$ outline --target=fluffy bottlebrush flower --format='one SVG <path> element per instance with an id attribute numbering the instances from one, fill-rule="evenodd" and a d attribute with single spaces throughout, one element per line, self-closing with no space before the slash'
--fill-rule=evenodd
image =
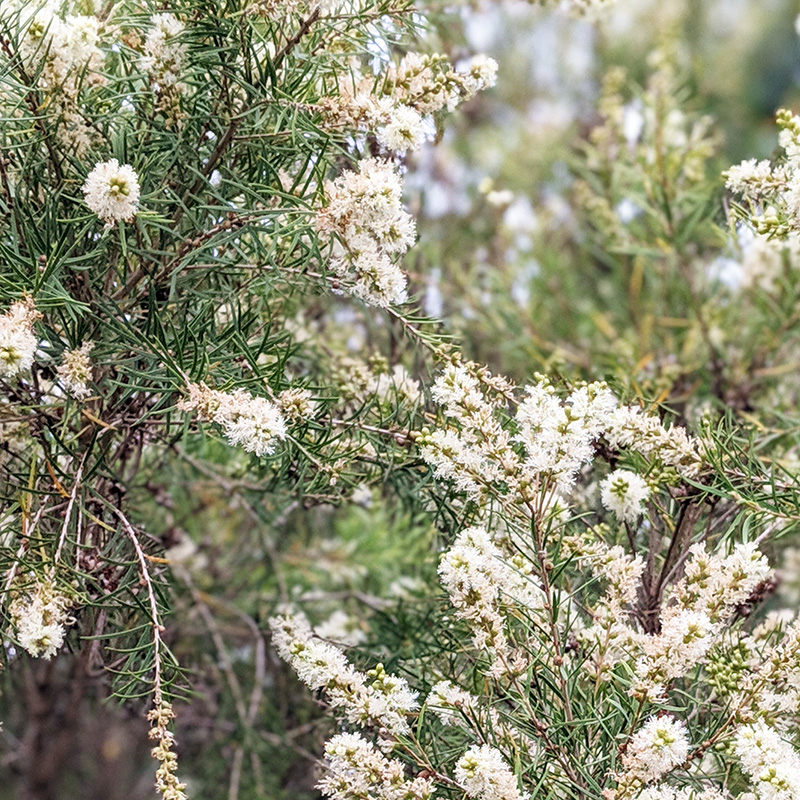
<path id="1" fill-rule="evenodd" d="M 93 342 L 86 342 L 80 348 L 65 351 L 62 357 L 62 363 L 56 370 L 68 394 L 79 400 L 83 400 L 91 395 L 91 389 L 87 386 L 92 377 L 92 367 L 89 355 L 93 347 Z"/>
<path id="2" fill-rule="evenodd" d="M 140 187 L 137 174 L 130 165 L 120 165 L 116 158 L 97 164 L 89 174 L 82 188 L 88 208 L 106 223 L 106 227 L 113 227 L 118 221 L 132 221 L 137 212 L 140 196 Z"/>
<path id="3" fill-rule="evenodd" d="M 800 796 L 800 756 L 790 744 L 783 740 L 778 732 L 760 720 L 752 724 L 741 726 L 735 738 L 735 752 L 743 770 L 750 778 L 760 800 L 798 800 Z"/>
<path id="4" fill-rule="evenodd" d="M 650 490 L 645 480 L 637 474 L 627 470 L 617 469 L 601 482 L 601 501 L 604 507 L 612 512 L 622 521 L 633 523 L 643 513 L 644 505 L 650 494 Z"/>
<path id="5" fill-rule="evenodd" d="M 273 641 L 280 656 L 291 665 L 300 679 L 312 690 L 324 689 L 331 707 L 343 707 L 350 722 L 361 725 L 378 724 L 398 736 L 408 730 L 407 715 L 417 708 L 416 693 L 410 691 L 405 680 L 386 673 L 381 664 L 365 674 L 354 669 L 340 649 L 315 637 L 311 628 L 303 618 L 296 616 L 284 616 L 271 619 L 269 623 L 273 633 Z"/>
<path id="6" fill-rule="evenodd" d="M 484 528 L 474 527 L 461 531 L 452 548 L 442 556 L 439 567 L 440 578 L 459 617 L 467 621 L 473 633 L 473 642 L 476 648 L 489 650 L 494 660 L 492 671 L 507 672 L 513 661 L 515 670 L 521 664 L 517 653 L 511 651 L 506 638 L 504 606 L 516 605 L 529 609 L 541 607 L 542 595 L 540 587 L 521 570 L 516 569 L 504 560 L 500 551 Z"/>
<path id="7" fill-rule="evenodd" d="M 0 376 L 11 377 L 31 368 L 38 342 L 33 330 L 33 324 L 42 316 L 35 309 L 31 300 L 27 299 L 14 303 L 0 318 Z"/>
<path id="8" fill-rule="evenodd" d="M 348 290 L 368 303 L 384 307 L 405 301 L 406 278 L 392 258 L 406 252 L 416 239 L 414 220 L 402 209 L 402 181 L 395 168 L 389 162 L 368 158 L 359 162 L 357 171 L 349 171 L 325 185 L 326 206 L 317 213 L 316 226 L 323 240 L 329 240 L 334 235 L 331 266 L 334 272 L 349 283 Z"/>
<path id="9" fill-rule="evenodd" d="M 334 800 L 353 800 L 357 798 L 374 798 L 378 800 L 426 800 L 433 794 L 434 784 L 426 778 L 419 777 L 409 781 L 405 777 L 403 765 L 400 761 L 385 757 L 373 744 L 357 733 L 344 733 L 335 736 L 326 743 L 325 750 L 327 773 L 317 786 L 323 795 Z"/>
<path id="10" fill-rule="evenodd" d="M 141 60 L 142 69 L 151 75 L 151 79 L 158 82 L 160 86 L 179 86 L 187 45 L 179 40 L 186 26 L 170 13 L 159 13 L 153 15 L 150 21 L 152 26 L 145 39 L 144 54 Z"/>
<path id="11" fill-rule="evenodd" d="M 388 150 L 403 152 L 417 149 L 425 139 L 425 130 L 422 116 L 413 108 L 404 104 L 398 104 L 389 110 L 384 121 L 377 131 L 377 138 L 380 144 Z"/>
<path id="12" fill-rule="evenodd" d="M 49 660 L 62 646 L 66 633 L 66 628 L 70 622 L 68 611 L 71 606 L 71 600 L 58 589 L 52 580 L 36 579 L 34 584 L 12 594 L 12 599 L 7 609 L 20 645 L 31 655 Z"/>
<path id="13" fill-rule="evenodd" d="M 520 431 L 516 439 L 524 446 L 526 453 L 525 466 L 533 475 L 547 477 L 553 481 L 560 492 L 566 492 L 572 485 L 581 466 L 594 457 L 593 442 L 603 431 L 616 406 L 616 399 L 604 383 L 594 383 L 574 391 L 563 402 L 547 380 L 541 380 L 526 388 L 527 396 L 520 404 L 516 413 Z"/>
<path id="14" fill-rule="evenodd" d="M 526 800 L 530 794 L 520 791 L 516 777 L 506 762 L 499 750 L 487 745 L 470 747 L 456 764 L 455 773 L 456 780 L 464 789 L 468 797 L 483 800 Z"/>
<path id="15" fill-rule="evenodd" d="M 657 780 L 665 774 L 685 761 L 688 755 L 689 740 L 684 723 L 668 715 L 651 717 L 630 739 L 623 760 L 626 773 L 621 782 L 625 783 L 627 778 L 635 778 L 644 782 L 651 782 Z"/>
<path id="16" fill-rule="evenodd" d="M 241 447 L 247 452 L 251 452 L 258 456 L 272 453 L 279 442 L 288 436 L 285 421 L 280 409 L 276 404 L 266 398 L 253 396 L 248 392 L 238 389 L 231 393 L 211 389 L 203 384 L 189 384 L 189 399 L 180 404 L 181 411 L 196 411 L 201 421 L 212 422 L 219 424 L 230 444 Z"/>
<path id="17" fill-rule="evenodd" d="M 277 396 L 277 402 L 286 417 L 293 421 L 309 421 L 313 416 L 317 407 L 317 403 L 313 400 L 312 393 L 306 389 L 295 388 L 285 390 Z"/>

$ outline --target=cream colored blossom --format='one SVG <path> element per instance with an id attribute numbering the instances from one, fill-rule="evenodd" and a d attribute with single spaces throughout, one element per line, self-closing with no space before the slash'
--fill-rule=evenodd
<path id="1" fill-rule="evenodd" d="M 278 405 L 264 397 L 255 397 L 241 388 L 229 393 L 211 389 L 203 384 L 189 384 L 189 399 L 181 403 L 180 408 L 185 411 L 197 410 L 200 420 L 219 424 L 230 444 L 241 447 L 247 452 L 260 456 L 272 453 L 280 440 L 285 439 L 288 433 L 283 415 Z"/>
<path id="2" fill-rule="evenodd" d="M 130 165 L 120 165 L 116 158 L 97 164 L 89 174 L 82 188 L 88 208 L 106 223 L 106 227 L 112 227 L 119 221 L 132 221 L 137 213 L 140 196 L 140 187 L 137 174 Z"/>
<path id="3" fill-rule="evenodd" d="M 72 604 L 70 598 L 57 588 L 52 580 L 37 578 L 32 585 L 27 585 L 14 592 L 8 608 L 9 617 L 16 630 L 16 635 L 20 645 L 31 655 L 49 660 L 62 646 L 66 633 L 66 629 L 71 622 L 68 612 Z"/>
<path id="4" fill-rule="evenodd" d="M 614 513 L 621 521 L 634 523 L 644 511 L 644 505 L 650 494 L 650 490 L 645 480 L 637 474 L 627 470 L 617 469 L 601 482 L 601 499 L 603 506 Z"/>
<path id="5" fill-rule="evenodd" d="M 11 377 L 30 369 L 33 363 L 38 341 L 33 330 L 33 325 L 42 315 L 35 310 L 33 303 L 30 299 L 14 302 L 0 318 L 0 376 Z"/>
<path id="6" fill-rule="evenodd" d="M 93 347 L 93 342 L 86 342 L 80 348 L 65 351 L 62 357 L 62 364 L 57 368 L 57 372 L 67 392 L 76 399 L 83 400 L 90 396 L 92 391 L 88 384 L 92 378 L 92 366 L 89 354 Z"/>

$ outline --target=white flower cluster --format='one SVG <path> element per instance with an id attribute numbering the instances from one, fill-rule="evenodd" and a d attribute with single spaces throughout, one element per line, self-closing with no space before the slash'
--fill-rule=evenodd
<path id="1" fill-rule="evenodd" d="M 325 750 L 327 773 L 317 786 L 322 794 L 335 800 L 355 800 L 359 798 L 368 798 L 376 800 L 427 800 L 434 792 L 434 783 L 425 777 L 418 777 L 410 781 L 406 779 L 402 763 L 395 759 L 388 758 L 375 748 L 373 744 L 356 733 L 344 733 L 335 736 L 326 743 Z"/>
<path id="2" fill-rule="evenodd" d="M 724 173 L 727 187 L 744 198 L 751 206 L 750 221 L 759 233 L 773 235 L 783 238 L 793 232 L 800 230 L 800 116 L 793 115 L 790 111 L 781 108 L 776 115 L 778 124 L 781 128 L 779 142 L 784 151 L 784 158 L 782 163 L 773 167 L 769 161 L 750 159 L 730 168 Z"/>
<path id="3" fill-rule="evenodd" d="M 740 727 L 735 738 L 735 752 L 743 770 L 750 777 L 759 800 L 800 800 L 800 756 L 790 744 L 782 739 L 779 733 L 761 721 Z"/>
<path id="4" fill-rule="evenodd" d="M 132 221 L 137 213 L 140 196 L 140 187 L 137 174 L 130 165 L 120 165 L 116 158 L 97 164 L 88 175 L 82 188 L 88 208 L 106 223 L 106 228 L 110 228 L 120 221 Z"/>
<path id="5" fill-rule="evenodd" d="M 279 406 L 282 411 L 287 418 L 293 421 L 308 421 L 314 416 L 317 406 L 316 401 L 313 400 L 312 394 L 309 390 L 300 388 L 291 388 L 280 392 L 276 399 Z"/>
<path id="6" fill-rule="evenodd" d="M 696 478 L 705 464 L 700 441 L 689 436 L 684 428 L 676 426 L 667 429 L 656 415 L 643 412 L 638 406 L 620 406 L 607 418 L 605 435 L 612 448 L 633 450 L 651 459 L 656 459 L 666 466 L 672 467 L 681 475 L 688 478 Z"/>
<path id="7" fill-rule="evenodd" d="M 666 428 L 658 417 L 631 406 L 618 406 L 618 401 L 604 383 L 592 383 L 576 389 L 563 399 L 547 379 L 539 376 L 537 382 L 525 388 L 526 396 L 518 403 L 515 418 L 508 419 L 506 408 L 515 401 L 513 387 L 502 379 L 491 375 L 472 364 L 449 364 L 433 384 L 432 397 L 444 410 L 446 422 L 434 432 L 425 428 L 415 436 L 422 456 L 435 470 L 436 477 L 453 482 L 455 488 L 478 499 L 490 492 L 502 491 L 510 503 L 533 510 L 540 521 L 555 520 L 566 508 L 580 469 L 595 459 L 597 447 L 603 440 L 613 449 L 627 449 L 640 453 L 653 462 L 687 477 L 696 478 L 704 467 L 700 443 L 678 427 Z M 636 518 L 650 491 L 642 479 L 630 471 L 617 471 L 604 486 L 604 503 L 630 521 Z M 620 483 L 616 494 L 610 490 L 615 480 L 623 481 L 627 489 Z"/>
<path id="8" fill-rule="evenodd" d="M 379 80 L 380 92 L 375 94 L 375 76 L 340 77 L 338 96 L 324 98 L 321 104 L 329 121 L 335 125 L 362 128 L 374 131 L 379 142 L 387 150 L 399 152 L 416 149 L 426 138 L 426 127 L 434 129 L 425 119 L 443 109 L 453 111 L 459 103 L 471 98 L 479 92 L 494 85 L 497 74 L 497 62 L 484 55 L 475 56 L 462 70 L 454 70 L 445 56 L 439 55 L 423 55 L 411 52 L 405 55 L 398 66 L 390 68 Z"/>
<path id="9" fill-rule="evenodd" d="M 57 588 L 52 580 L 36 579 L 33 585 L 28 585 L 13 594 L 8 609 L 9 617 L 16 630 L 18 643 L 31 655 L 49 660 L 62 646 L 66 633 L 66 627 L 73 622 L 67 613 L 72 605 L 70 599 Z"/>
<path id="10" fill-rule="evenodd" d="M 609 546 L 603 542 L 600 532 L 590 528 L 580 537 L 566 537 L 565 544 L 574 555 L 588 560 L 594 575 L 607 583 L 605 591 L 593 608 L 589 607 L 593 623 L 585 628 L 577 624 L 573 630 L 578 641 L 585 646 L 587 657 L 582 667 L 597 680 L 610 680 L 612 668 L 621 661 L 629 660 L 639 652 L 641 635 L 631 625 L 629 608 L 636 600 L 645 564 L 641 557 L 626 554 L 621 546 Z"/>
<path id="11" fill-rule="evenodd" d="M 48 96 L 46 106 L 49 112 L 55 112 L 59 118 L 54 132 L 63 143 L 73 148 L 80 157 L 91 144 L 92 132 L 80 111 L 78 97 L 82 88 L 102 85 L 106 80 L 102 74 L 104 56 L 99 47 L 100 21 L 94 16 L 62 15 L 62 3 L 53 0 L 43 3 L 26 3 L 19 0 L 4 0 L 0 14 L 9 13 L 4 19 L 16 25 L 20 38 L 20 55 L 30 74 L 36 75 L 37 87 Z"/>
<path id="12" fill-rule="evenodd" d="M 800 236 L 791 233 L 783 239 L 771 238 L 765 235 L 755 233 L 750 241 L 745 244 L 741 265 L 742 269 L 742 287 L 747 288 L 757 288 L 766 292 L 773 292 L 780 288 L 781 279 L 793 280 L 800 266 Z"/>
<path id="13" fill-rule="evenodd" d="M 607 476 L 601 483 L 601 501 L 604 507 L 612 512 L 623 522 L 634 523 L 643 512 L 645 503 L 650 495 L 650 489 L 644 479 L 637 474 L 627 470 L 617 469 Z"/>
<path id="14" fill-rule="evenodd" d="M 157 89 L 162 90 L 168 86 L 182 88 L 180 81 L 187 45 L 180 38 L 184 32 L 186 26 L 171 13 L 166 12 L 152 15 L 150 21 L 152 26 L 145 39 L 144 54 L 141 59 L 141 68 L 149 74 Z"/>
<path id="15" fill-rule="evenodd" d="M 500 404 L 497 399 L 487 397 L 473 365 L 452 364 L 448 366 L 436 380 L 431 393 L 434 400 L 444 408 L 451 424 L 433 432 L 424 429 L 417 438 L 423 458 L 434 467 L 437 478 L 452 481 L 458 490 L 477 495 L 492 485 L 508 482 L 510 494 L 520 487 L 520 458 L 513 446 L 512 436 L 496 417 Z M 497 384 L 501 392 L 512 390 L 509 384 Z"/>
<path id="16" fill-rule="evenodd" d="M 405 680 L 386 673 L 380 664 L 366 675 L 354 669 L 341 650 L 314 637 L 313 631 L 305 620 L 297 616 L 283 616 L 270 619 L 274 643 L 279 655 L 291 665 L 300 679 L 312 690 L 324 689 L 331 706 L 343 708 L 349 721 L 361 725 L 377 725 L 387 729 L 391 734 L 399 735 L 409 731 L 407 715 L 418 707 L 416 693 L 410 691 Z"/>
<path id="17" fill-rule="evenodd" d="M 526 800 L 531 796 L 526 792 L 522 792 L 519 788 L 517 779 L 514 773 L 509 767 L 500 751 L 488 745 L 470 747 L 458 761 L 455 770 L 456 779 L 463 788 L 468 797 L 483 800 Z"/>
<path id="18" fill-rule="evenodd" d="M 149 75 L 150 83 L 158 98 L 158 108 L 166 115 L 169 125 L 177 126 L 182 116 L 180 108 L 180 97 L 187 92 L 187 86 L 181 79 L 184 68 L 184 62 L 188 46 L 182 39 L 185 29 L 185 25 L 170 12 L 153 14 L 150 21 L 152 26 L 145 39 L 143 55 L 140 62 L 143 70 Z"/>
<path id="19" fill-rule="evenodd" d="M 422 396 L 419 381 L 415 380 L 402 364 L 395 364 L 391 372 L 383 372 L 371 376 L 366 390 L 366 394 L 374 394 L 381 403 L 390 405 L 392 408 L 396 408 L 399 402 L 411 407 L 419 403 Z"/>
<path id="20" fill-rule="evenodd" d="M 518 440 L 524 445 L 526 456 L 524 466 L 536 476 L 546 476 L 546 480 L 553 483 L 558 494 L 564 494 L 570 489 L 580 468 L 594 458 L 593 444 L 604 431 L 617 405 L 617 400 L 604 383 L 594 383 L 575 390 L 563 402 L 553 387 L 545 378 L 526 388 L 527 397 L 519 404 L 516 417 L 519 428 Z"/>
<path id="21" fill-rule="evenodd" d="M 661 631 L 657 635 L 645 637 L 642 644 L 644 653 L 636 665 L 635 694 L 656 701 L 663 700 L 666 686 L 670 681 L 682 676 L 703 661 L 710 649 L 724 629 L 724 624 L 738 605 L 746 601 L 756 587 L 771 576 L 772 572 L 766 559 L 753 544 L 740 544 L 725 558 L 707 553 L 704 545 L 698 543 L 690 548 L 691 557 L 687 562 L 684 578 L 674 585 L 663 601 L 661 611 Z"/>
<path id="22" fill-rule="evenodd" d="M 76 399 L 83 400 L 91 396 L 92 391 L 88 385 L 92 378 L 92 365 L 89 355 L 93 347 L 93 342 L 86 342 L 79 348 L 65 351 L 62 357 L 62 363 L 57 369 L 57 373 L 67 393 Z"/>
<path id="23" fill-rule="evenodd" d="M 239 389 L 229 393 L 211 389 L 204 384 L 189 384 L 189 400 L 179 404 L 182 411 L 197 411 L 200 421 L 213 422 L 220 425 L 231 446 L 240 446 L 247 452 L 260 456 L 272 453 L 279 442 L 288 436 L 286 424 L 280 409 L 276 404 L 264 397 L 255 397 L 245 390 Z"/>
<path id="24" fill-rule="evenodd" d="M 40 88 L 50 91 L 57 90 L 75 93 L 77 76 L 75 72 L 85 68 L 91 73 L 99 72 L 104 56 L 98 47 L 99 33 L 99 23 L 97 17 L 76 15 L 60 16 L 61 3 L 51 0 L 43 4 L 21 4 L 20 27 L 25 30 L 20 49 L 23 58 L 29 66 L 44 58 L 38 80 Z"/>
<path id="25" fill-rule="evenodd" d="M 325 183 L 326 206 L 317 213 L 316 224 L 324 242 L 333 235 L 331 267 L 334 273 L 346 282 L 348 291 L 368 303 L 382 307 L 404 302 L 406 298 L 406 277 L 393 260 L 405 253 L 415 240 L 415 224 L 413 218 L 402 209 L 402 181 L 395 167 L 389 162 L 367 157 L 358 163 L 358 171 L 346 171 L 334 181 Z"/>
<path id="26" fill-rule="evenodd" d="M 38 342 L 33 329 L 33 325 L 42 315 L 35 310 L 33 303 L 30 299 L 14 302 L 0 318 L 0 376 L 7 377 L 12 377 L 31 368 Z"/>
<path id="27" fill-rule="evenodd" d="M 517 675 L 526 668 L 527 661 L 521 651 L 510 649 L 505 629 L 504 605 L 516 605 L 529 609 L 540 608 L 542 600 L 542 591 L 532 578 L 508 564 L 484 528 L 474 527 L 461 532 L 450 549 L 442 556 L 439 567 L 440 578 L 459 617 L 467 621 L 473 632 L 473 642 L 476 649 L 489 651 L 493 659 L 490 673 L 499 675 L 509 671 Z M 530 564 L 521 563 L 519 568 L 531 570 Z"/>
<path id="28" fill-rule="evenodd" d="M 622 758 L 622 762 L 625 772 L 616 776 L 618 784 L 613 796 L 619 798 L 630 796 L 633 789 L 638 788 L 644 783 L 649 783 L 658 780 L 671 770 L 685 762 L 689 753 L 689 742 L 685 724 L 669 715 L 651 717 L 628 741 Z"/>

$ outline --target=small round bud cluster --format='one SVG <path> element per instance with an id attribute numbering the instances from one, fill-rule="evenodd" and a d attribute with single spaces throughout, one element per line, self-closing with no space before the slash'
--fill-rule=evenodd
<path id="1" fill-rule="evenodd" d="M 177 767 L 177 756 L 173 749 L 175 740 L 174 735 L 169 726 L 174 718 L 175 714 L 170 703 L 161 699 L 152 710 L 147 714 L 147 718 L 151 723 L 149 738 L 158 742 L 151 752 L 152 757 L 161 763 L 156 772 L 156 788 L 165 800 L 187 800 L 184 791 L 185 785 L 179 781 L 176 775 Z"/>

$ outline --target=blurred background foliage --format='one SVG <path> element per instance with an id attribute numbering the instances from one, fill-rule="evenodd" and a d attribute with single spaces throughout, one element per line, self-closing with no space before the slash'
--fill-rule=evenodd
<path id="1" fill-rule="evenodd" d="M 439 138 L 408 159 L 407 200 L 421 237 L 404 262 L 422 308 L 472 359 L 523 382 L 537 370 L 566 378 L 608 378 L 621 393 L 664 402 L 688 420 L 707 412 L 738 414 L 784 463 L 795 463 L 800 360 L 797 279 L 800 263 L 787 262 L 784 275 L 767 292 L 743 286 L 741 238 L 725 214 L 722 170 L 743 158 L 767 158 L 776 151 L 775 109 L 800 107 L 800 40 L 795 30 L 798 3 L 781 0 L 621 0 L 592 18 L 577 18 L 519 1 L 442 6 L 429 15 L 429 45 L 458 59 L 482 51 L 500 63 L 498 85 L 472 101 Z M 458 503 L 427 504 L 430 477 L 409 448 L 386 448 L 381 458 L 345 442 L 337 481 L 273 482 L 238 451 L 195 436 L 144 462 L 129 497 L 143 518 L 154 519 L 176 579 L 178 598 L 165 635 L 192 685 L 176 705 L 181 773 L 191 798 L 314 798 L 315 762 L 331 723 L 267 645 L 264 620 L 283 603 L 298 603 L 329 638 L 351 645 L 356 664 L 372 664 L 377 655 L 401 673 L 404 653 L 438 645 L 429 636 L 430 598 L 438 596 L 435 570 L 445 515 L 460 515 Z M 152 767 L 140 708 L 121 708 L 98 680 L 77 707 L 69 702 L 70 667 L 59 659 L 47 664 L 48 694 L 38 693 L 39 664 L 5 675 L 0 707 L 6 752 L 14 751 L 28 714 L 39 714 L 54 738 L 66 715 L 79 716 L 79 731 L 61 766 L 59 797 L 111 800 L 152 796 Z M 291 359 L 295 340 L 318 350 L 317 371 L 336 370 L 355 381 L 388 364 L 404 363 L 412 377 L 426 383 L 430 375 L 400 326 L 350 301 L 323 296 L 302 302 L 290 294 L 278 302 L 291 323 L 287 331 L 271 331 Z M 246 331 L 273 311 L 258 284 L 254 280 L 248 306 L 217 310 L 220 340 Z M 0 800 L 20 796 L 12 761 L 0 754 Z M 374 428 L 401 430 L 408 424 L 375 404 Z M 376 434 L 367 444 L 380 450 L 383 437 Z M 198 307 L 209 313 L 198 284 Z"/>

